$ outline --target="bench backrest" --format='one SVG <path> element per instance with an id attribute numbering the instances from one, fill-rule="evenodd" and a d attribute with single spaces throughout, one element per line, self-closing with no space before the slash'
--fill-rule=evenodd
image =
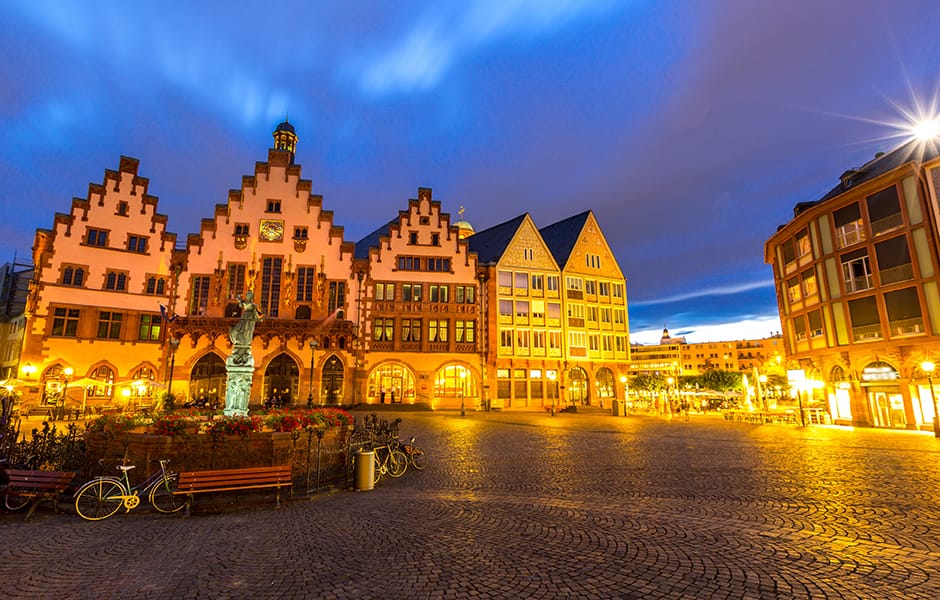
<path id="1" fill-rule="evenodd" d="M 267 485 L 273 486 L 280 485 L 289 485 L 291 481 L 291 465 L 281 465 L 270 467 L 253 467 L 234 469 L 198 471 L 180 472 L 176 493 L 229 487 L 234 488 Z"/>
<path id="2" fill-rule="evenodd" d="M 66 489 L 75 476 L 76 472 L 42 471 L 21 470 L 13 469 L 6 469 L 6 473 L 9 479 L 8 486 L 12 487 L 28 489 Z"/>

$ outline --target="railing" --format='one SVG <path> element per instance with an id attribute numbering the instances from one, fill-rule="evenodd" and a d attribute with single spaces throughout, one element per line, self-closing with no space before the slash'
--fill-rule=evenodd
<path id="1" fill-rule="evenodd" d="M 879 273 L 882 285 L 885 285 L 897 282 L 914 279 L 913 266 L 911 263 L 880 270 Z"/>
<path id="2" fill-rule="evenodd" d="M 880 324 L 879 324 L 865 326 L 853 327 L 853 341 L 869 341 L 883 338 Z"/>
<path id="3" fill-rule="evenodd" d="M 873 235 L 877 235 L 899 228 L 903 226 L 903 219 L 902 214 L 899 212 L 889 216 L 872 222 L 871 224 L 871 228 Z"/>
<path id="4" fill-rule="evenodd" d="M 873 278 L 871 274 L 863 276 L 844 280 L 847 293 L 852 293 L 869 289 L 873 287 Z"/>
<path id="5" fill-rule="evenodd" d="M 923 333 L 923 320 L 920 316 L 916 318 L 906 319 L 893 321 L 889 321 L 889 330 L 892 337 L 898 337 L 912 335 L 918 335 Z"/>

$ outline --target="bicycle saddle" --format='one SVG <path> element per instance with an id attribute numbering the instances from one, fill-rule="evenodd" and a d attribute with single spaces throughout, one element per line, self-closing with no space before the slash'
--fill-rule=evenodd
<path id="1" fill-rule="evenodd" d="M 118 468 L 116 469 L 123 471 L 129 471 L 137 467 L 134 465 L 120 465 L 116 467 Z"/>

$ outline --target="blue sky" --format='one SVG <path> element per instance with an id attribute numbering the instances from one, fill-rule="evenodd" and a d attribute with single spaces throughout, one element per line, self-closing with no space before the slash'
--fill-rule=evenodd
<path id="1" fill-rule="evenodd" d="M 398 213 L 421 185 L 429 187 L 452 215 L 465 205 L 465 217 L 480 230 L 528 211 L 540 227 L 592 208 L 627 278 L 632 341 L 656 341 L 664 326 L 694 342 L 769 336 L 780 329 L 770 269 L 763 261 L 763 244 L 801 201 L 816 200 L 834 186 L 843 171 L 899 144 L 903 115 L 929 111 L 940 86 L 940 2 L 690 0 L 565 2 L 549 0 L 389 2 L 72 2 L 3 0 L 0 75 L 0 203 L 0 261 L 29 256 L 35 229 L 52 227 L 54 212 L 68 212 L 72 197 L 82 197 L 123 154 L 135 157 L 173 231 L 186 239 L 266 153 L 274 127 L 288 114 L 300 137 L 297 159 L 350 241 L 357 240 Z"/>

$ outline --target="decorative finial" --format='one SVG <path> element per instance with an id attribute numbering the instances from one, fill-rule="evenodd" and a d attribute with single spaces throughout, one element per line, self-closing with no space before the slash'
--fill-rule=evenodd
<path id="1" fill-rule="evenodd" d="M 461 205 L 459 208 L 458 213 L 458 217 L 462 220 L 464 212 L 465 212 L 465 208 Z"/>

